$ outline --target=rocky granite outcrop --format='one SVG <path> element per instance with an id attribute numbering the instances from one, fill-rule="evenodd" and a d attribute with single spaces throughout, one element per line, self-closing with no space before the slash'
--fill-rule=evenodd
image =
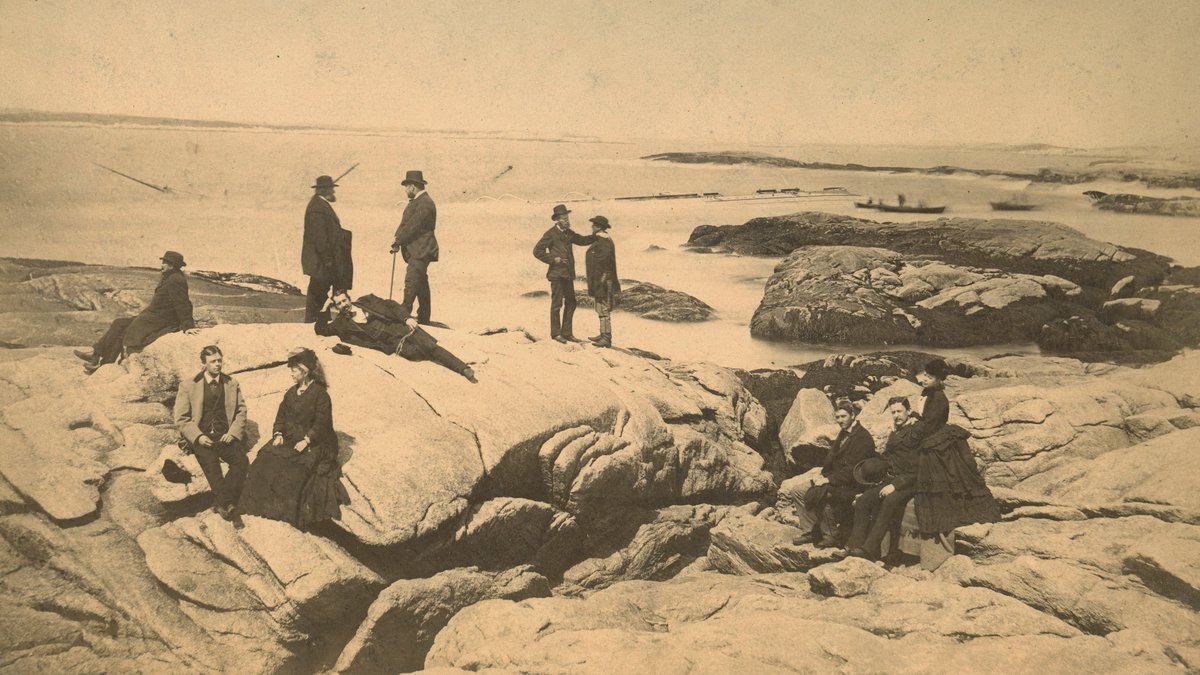
<path id="1" fill-rule="evenodd" d="M 1083 293 L 1079 286 L 1054 275 L 1011 274 L 997 270 L 960 267 L 931 261 L 906 261 L 901 254 L 886 249 L 845 246 L 807 246 L 796 251 L 779 263 L 766 285 L 764 296 L 751 321 L 751 333 L 757 337 L 812 343 L 859 344 L 917 344 L 947 346 L 1032 341 L 1045 323 L 1080 311 L 1075 299 Z"/>
<path id="2" fill-rule="evenodd" d="M 950 358 L 951 422 L 962 426 L 1004 512 L 999 522 L 959 528 L 957 554 L 933 573 L 905 566 L 888 569 L 802 543 L 786 502 L 774 507 L 782 450 L 821 448 L 829 395 L 849 390 L 863 407 L 859 418 L 880 445 L 891 427 L 883 406 L 891 395 L 920 396 L 911 374 L 927 356 L 913 352 L 834 357 L 777 373 L 737 373 L 709 364 L 683 364 L 622 351 L 535 341 L 520 331 L 490 331 L 485 337 L 434 329 L 442 343 L 471 362 L 481 382 L 474 384 L 430 363 L 415 363 L 363 349 L 340 356 L 302 324 L 222 325 L 162 338 L 143 352 L 85 379 L 68 347 L 0 350 L 0 672 L 401 672 L 425 666 L 436 672 L 728 672 L 732 670 L 955 671 L 1076 672 L 1184 672 L 1200 670 L 1200 475 L 1191 456 L 1200 439 L 1200 357 L 1189 351 L 1157 366 L 1134 368 L 1048 357 Z M 346 485 L 353 499 L 338 522 L 307 532 L 251 516 L 240 530 L 211 512 L 199 468 L 174 445 L 169 410 L 179 380 L 194 373 L 201 345 L 219 343 L 248 400 L 251 445 L 259 443 L 289 382 L 282 360 L 288 348 L 302 344 L 318 351 L 329 375 Z M 190 484 L 167 483 L 160 470 L 168 458 L 193 476 Z"/>
<path id="3" fill-rule="evenodd" d="M 1120 194 L 1106 194 L 1092 201 L 1093 208 L 1123 213 L 1148 214 L 1169 216 L 1200 217 L 1200 199 L 1194 197 L 1180 196 L 1169 198 L 1152 197 L 1143 195 L 1119 193 Z"/>
<path id="4" fill-rule="evenodd" d="M 630 279 L 621 279 L 621 291 L 615 310 L 631 313 L 647 319 L 671 322 L 700 322 L 715 319 L 715 311 L 711 306 L 692 296 L 682 292 L 664 288 L 652 283 Z M 586 284 L 576 288 L 577 302 L 582 307 L 594 307 L 594 300 L 587 292 Z M 544 290 L 526 292 L 521 297 L 534 298 L 548 297 L 549 293 Z"/>
<path id="5" fill-rule="evenodd" d="M 56 345 L 90 345 L 100 337 L 115 317 L 138 314 L 147 305 L 159 280 L 160 272 L 152 269 L 128 268 L 58 261 L 0 258 L 0 313 L 7 319 L 0 323 L 0 346 L 29 347 Z M 194 306 L 194 316 L 198 324 L 292 322 L 302 320 L 304 300 L 298 289 L 279 281 L 254 275 L 187 271 L 190 296 Z"/>
<path id="6" fill-rule="evenodd" d="M 716 247 L 745 255 L 784 256 L 807 246 L 844 246 L 882 248 L 902 254 L 909 260 L 919 257 L 935 258 L 949 265 L 1003 270 L 1011 274 L 1056 275 L 1081 286 L 1108 290 L 1122 277 L 1133 275 L 1139 287 L 1161 283 L 1169 267 L 1169 259 L 1147 252 L 1124 248 L 1094 240 L 1069 227 L 1050 222 L 1001 219 L 990 220 L 951 218 L 906 223 L 878 222 L 847 216 L 816 212 L 803 212 L 785 216 L 756 218 L 742 225 L 698 226 L 689 237 L 689 246 Z"/>

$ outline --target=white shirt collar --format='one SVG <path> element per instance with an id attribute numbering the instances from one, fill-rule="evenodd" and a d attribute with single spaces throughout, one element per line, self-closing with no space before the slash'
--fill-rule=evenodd
<path id="1" fill-rule="evenodd" d="M 330 204 L 332 204 L 332 202 L 324 195 L 316 195 L 325 201 Z"/>
<path id="2" fill-rule="evenodd" d="M 422 195 L 426 193 L 426 190 L 422 189 L 421 189 L 414 195 L 412 199 L 414 200 L 418 198 Z"/>
<path id="3" fill-rule="evenodd" d="M 219 376 L 215 377 L 210 375 L 206 369 L 203 374 L 204 379 L 207 384 L 211 384 L 218 380 Z"/>

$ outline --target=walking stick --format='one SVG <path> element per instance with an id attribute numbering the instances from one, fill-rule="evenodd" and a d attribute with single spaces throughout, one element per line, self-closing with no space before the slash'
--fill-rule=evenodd
<path id="1" fill-rule="evenodd" d="M 394 280 L 396 260 L 396 252 L 393 251 L 392 254 L 393 258 L 391 270 L 391 276 L 389 288 L 389 292 L 388 299 L 391 300 L 393 296 L 394 286 Z"/>

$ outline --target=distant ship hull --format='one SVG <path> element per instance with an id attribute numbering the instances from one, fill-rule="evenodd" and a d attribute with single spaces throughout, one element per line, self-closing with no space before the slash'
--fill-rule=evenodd
<path id="1" fill-rule="evenodd" d="M 904 206 L 880 204 L 877 208 L 884 212 L 908 213 L 927 214 L 939 214 L 944 212 L 947 206 Z"/>
<path id="2" fill-rule="evenodd" d="M 1031 211 L 1039 207 L 1034 204 L 1017 203 L 1009 202 L 989 202 L 992 209 L 998 211 Z"/>

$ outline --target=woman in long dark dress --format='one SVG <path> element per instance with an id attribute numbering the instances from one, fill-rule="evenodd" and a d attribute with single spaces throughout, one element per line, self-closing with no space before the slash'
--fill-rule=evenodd
<path id="1" fill-rule="evenodd" d="M 272 440 L 263 446 L 249 469 L 239 506 L 240 513 L 285 521 L 304 531 L 323 521 L 340 518 L 340 504 L 349 504 L 349 495 L 340 483 L 341 471 L 338 462 L 338 444 L 332 423 L 332 406 L 323 372 L 314 352 L 304 349 L 289 355 L 288 366 L 295 385 L 286 392 L 277 412 Z"/>
<path id="2" fill-rule="evenodd" d="M 948 425 L 949 403 L 944 391 L 944 380 L 949 374 L 949 367 L 942 359 L 936 359 L 926 364 L 924 371 L 917 376 L 925 398 L 921 420 L 917 423 L 915 432 L 920 438 L 917 471 L 915 509 L 921 533 L 928 536 L 949 532 L 963 525 L 980 522 L 995 522 L 999 517 L 999 509 L 976 464 L 975 457 L 968 444 L 969 432 L 956 425 Z"/>

